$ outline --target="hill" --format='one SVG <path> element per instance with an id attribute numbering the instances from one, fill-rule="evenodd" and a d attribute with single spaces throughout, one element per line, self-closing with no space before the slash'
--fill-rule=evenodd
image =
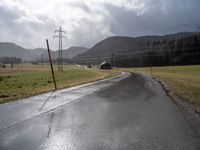
<path id="1" fill-rule="evenodd" d="M 73 46 L 67 49 L 63 50 L 63 58 L 72 58 L 77 55 L 85 52 L 89 49 L 88 48 L 82 47 L 77 47 Z M 57 51 L 56 53 L 58 53 Z"/>
<path id="2" fill-rule="evenodd" d="M 20 46 L 13 43 L 5 42 L 0 42 L 0 57 L 15 57 L 20 58 L 25 61 L 33 61 L 41 58 L 43 54 L 44 59 L 47 59 L 47 50 L 44 48 L 26 49 Z M 69 59 L 77 55 L 87 51 L 89 49 L 82 47 L 71 47 L 68 49 L 63 50 L 63 57 L 65 58 L 69 58 Z M 52 56 L 53 58 L 57 58 L 58 54 L 58 51 L 52 51 Z"/>
<path id="3" fill-rule="evenodd" d="M 133 38 L 135 37 L 128 37 L 116 36 L 105 39 L 96 44 L 81 56 L 80 55 L 75 57 L 76 59 L 83 58 L 84 56 L 86 64 L 87 63 L 99 63 L 106 60 L 111 61 L 115 60 L 115 65 L 116 65 L 118 61 L 118 64 L 123 64 L 126 66 L 134 66 L 133 59 L 134 58 L 138 57 L 135 60 L 138 64 L 146 66 L 148 61 L 146 57 L 150 55 L 150 53 L 155 53 L 160 56 L 167 57 L 171 57 L 172 61 L 167 63 L 175 64 L 177 63 L 181 63 L 177 61 L 180 60 L 179 54 L 181 54 L 180 50 L 181 51 L 185 48 L 189 49 L 188 54 L 190 53 L 192 48 L 197 45 L 199 39 L 200 42 L 200 33 L 198 32 L 184 32 L 182 33 L 173 34 L 162 36 L 145 36 L 139 37 Z M 172 58 L 172 56 L 168 54 L 166 55 L 167 52 L 171 53 L 172 49 L 175 54 L 177 55 Z M 158 63 L 155 65 L 163 65 L 165 64 Z M 194 52 L 199 52 L 199 49 L 196 51 Z M 186 49 L 183 51 L 186 52 Z M 165 59 L 167 58 L 163 58 L 163 60 Z M 128 62 L 125 64 L 123 63 Z M 137 57 L 136 55 L 137 52 Z M 143 60 L 138 60 L 141 59 Z M 146 62 L 143 61 L 145 60 Z"/>
<path id="4" fill-rule="evenodd" d="M 115 36 L 107 38 L 101 41 L 96 44 L 85 53 L 84 52 L 84 56 L 91 57 L 104 57 L 111 56 L 112 53 L 120 52 L 139 51 L 142 49 L 145 49 L 146 46 L 153 42 L 164 40 L 171 40 L 179 38 L 187 37 L 188 36 L 194 35 L 197 33 L 195 32 L 184 32 L 182 33 L 172 34 L 164 36 L 144 36 L 133 38 L 135 37 L 129 37 Z"/>
<path id="5" fill-rule="evenodd" d="M 33 58 L 34 57 L 32 52 L 25 49 L 24 48 L 13 43 L 9 43 L 5 42 L 6 43 L 0 43 L 0 56 L 2 57 L 6 56 L 7 57 L 15 57 L 22 58 L 24 60 L 32 60 Z"/>

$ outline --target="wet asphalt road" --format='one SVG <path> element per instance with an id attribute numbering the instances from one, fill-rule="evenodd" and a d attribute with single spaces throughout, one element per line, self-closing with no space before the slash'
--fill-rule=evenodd
<path id="1" fill-rule="evenodd" d="M 185 119 L 179 107 L 171 101 L 158 83 L 149 77 L 138 74 L 132 74 L 126 73 L 118 77 L 96 83 L 58 91 L 53 93 L 48 93 L 40 95 L 23 100 L 0 105 L 0 150 L 87 150 L 140 150 L 200 150 L 200 137 Z"/>

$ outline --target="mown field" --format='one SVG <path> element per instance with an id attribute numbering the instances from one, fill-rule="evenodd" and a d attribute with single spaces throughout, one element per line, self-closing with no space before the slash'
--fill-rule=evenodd
<path id="1" fill-rule="evenodd" d="M 26 64 L 24 65 L 12 68 L 0 69 L 0 103 L 3 103 L 14 100 L 30 96 L 45 92 L 54 90 L 54 86 L 50 69 L 48 65 L 43 66 L 37 65 Z M 84 69 L 80 67 L 76 66 L 65 66 L 64 70 L 63 72 L 57 71 L 57 67 L 56 66 L 54 67 L 55 71 L 55 75 L 58 89 L 69 87 L 86 83 L 98 80 L 117 75 L 120 72 L 114 71 L 103 71 L 96 69 Z"/>
<path id="2" fill-rule="evenodd" d="M 186 101 L 194 105 L 199 106 L 200 106 L 200 65 L 195 65 L 191 66 L 181 66 L 161 67 L 153 67 L 152 70 L 152 75 L 156 78 L 164 82 L 177 96 Z M 140 68 L 122 69 L 124 70 L 135 71 L 151 75 L 151 71 L 150 67 L 143 67 L 145 68 Z"/>

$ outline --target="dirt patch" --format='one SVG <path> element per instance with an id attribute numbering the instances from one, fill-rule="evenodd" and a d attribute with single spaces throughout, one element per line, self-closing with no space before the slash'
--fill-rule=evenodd
<path id="1" fill-rule="evenodd" d="M 0 95 L 0 98 L 6 98 L 10 96 L 7 95 Z"/>

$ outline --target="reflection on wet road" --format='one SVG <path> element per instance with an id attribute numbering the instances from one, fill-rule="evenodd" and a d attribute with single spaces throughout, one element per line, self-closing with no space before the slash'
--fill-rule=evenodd
<path id="1" fill-rule="evenodd" d="M 122 74 L 116 77 L 111 78 L 92 83 L 74 87 L 47 93 L 28 98 L 23 99 L 18 101 L 11 102 L 3 105 L 0 105 L 0 129 L 7 128 L 19 123 L 20 123 L 28 119 L 32 119 L 32 118 L 44 113 L 46 113 L 55 109 L 56 109 L 61 106 L 79 99 L 80 98 L 84 96 L 105 88 L 112 85 L 112 84 L 124 79 L 131 75 L 129 74 L 131 73 L 122 73 Z"/>
<path id="2" fill-rule="evenodd" d="M 66 149 L 75 150 L 90 150 L 103 149 L 107 150 L 111 149 L 150 150 L 160 149 L 165 150 L 176 150 L 180 149 L 189 150 L 198 150 L 200 147 L 200 140 L 199 136 L 190 126 L 185 120 L 180 110 L 166 95 L 158 83 L 148 77 L 138 74 L 132 74 L 126 73 L 118 77 L 96 83 L 63 90 L 52 93 L 47 93 L 24 100 L 0 105 L 0 149 L 7 150 L 7 149 L 32 150 L 68 150 Z"/>

